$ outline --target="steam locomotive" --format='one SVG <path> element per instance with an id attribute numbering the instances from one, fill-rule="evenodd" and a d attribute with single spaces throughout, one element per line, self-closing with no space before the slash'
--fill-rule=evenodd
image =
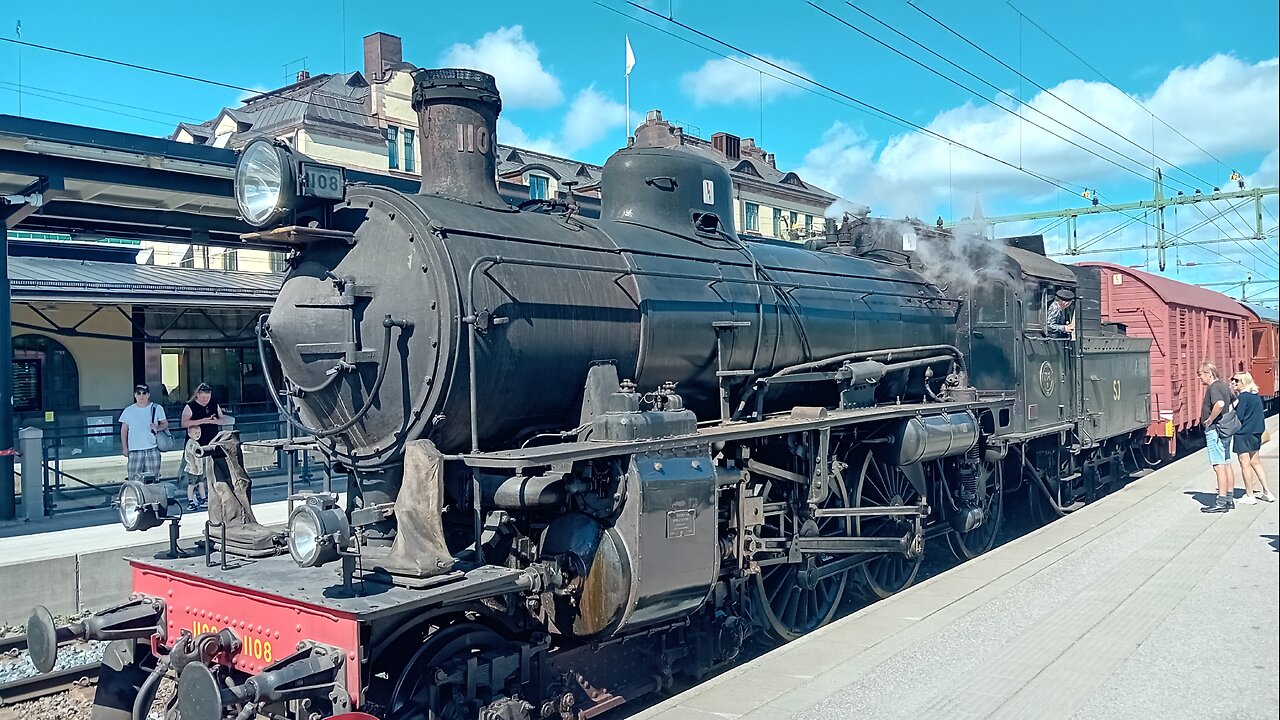
<path id="1" fill-rule="evenodd" d="M 418 195 L 344 181 L 342 173 L 265 139 L 245 147 L 236 173 L 237 201 L 260 239 L 292 247 L 291 270 L 258 335 L 266 357 L 277 357 L 285 383 L 272 391 L 292 423 L 351 478 L 345 494 L 300 497 L 285 534 L 256 523 L 234 431 L 206 446 L 216 474 L 203 556 L 134 559 L 131 601 L 62 630 L 39 608 L 28 625 L 32 657 L 41 669 L 52 668 L 58 644 L 77 636 L 111 640 L 94 707 L 94 719 L 145 718 L 163 676 L 179 679 L 171 712 L 183 718 L 586 718 L 734 661 L 754 635 L 790 640 L 828 623 L 847 594 L 886 597 L 914 581 L 926 546 L 941 540 L 963 559 L 993 546 L 1009 493 L 1025 483 L 1038 513 L 1065 513 L 1121 482 L 1140 462 L 1150 420 L 1147 341 L 1108 331 L 1099 324 L 1097 275 L 1052 263 L 1029 241 L 968 259 L 982 264 L 981 281 L 961 294 L 924 275 L 919 246 L 960 247 L 944 230 L 849 219 L 806 247 L 745 241 L 734 232 L 730 179 L 722 165 L 677 149 L 623 148 L 604 165 L 602 219 L 583 219 L 570 198 L 509 207 L 495 192 L 495 134 L 501 102 L 492 76 L 469 70 L 418 70 L 412 100 L 420 119 L 423 181 Z M 121 520 L 138 528 L 158 525 L 173 510 L 169 494 L 146 484 L 122 489 Z M 1042 300 L 1065 287 L 1081 298 L 1076 339 L 1045 336 Z"/>

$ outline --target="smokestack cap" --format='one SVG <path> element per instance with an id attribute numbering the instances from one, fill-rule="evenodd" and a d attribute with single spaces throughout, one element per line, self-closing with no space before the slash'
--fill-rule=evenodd
<path id="1" fill-rule="evenodd" d="M 499 113 L 501 109 L 501 100 L 496 85 L 495 78 L 491 75 L 477 70 L 454 68 L 443 68 L 439 69 L 419 69 L 413 75 L 415 84 L 412 96 L 412 106 L 415 111 L 420 111 L 427 102 L 439 100 L 471 100 L 495 105 Z"/>

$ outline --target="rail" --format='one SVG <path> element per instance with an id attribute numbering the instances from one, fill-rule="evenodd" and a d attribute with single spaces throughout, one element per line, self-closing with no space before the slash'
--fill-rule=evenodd
<path id="1" fill-rule="evenodd" d="M 0 707 L 6 706 L 54 695 L 67 691 L 76 686 L 85 686 L 96 682 L 101 664 L 100 662 L 93 662 L 44 674 L 40 674 L 5 683 L 0 684 Z"/>
<path id="2" fill-rule="evenodd" d="M 99 660 L 43 674 L 38 674 L 0 684 L 0 708 L 61 693 L 77 686 L 85 686 L 96 682 L 101 664 Z M 0 655 L 27 648 L 27 639 L 24 634 L 0 639 Z"/>

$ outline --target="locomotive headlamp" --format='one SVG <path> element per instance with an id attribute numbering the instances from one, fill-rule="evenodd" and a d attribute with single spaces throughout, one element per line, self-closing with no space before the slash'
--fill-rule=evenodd
<path id="1" fill-rule="evenodd" d="M 145 531 L 162 524 L 165 520 L 179 518 L 183 515 L 181 505 L 176 498 L 176 491 L 170 483 L 146 483 L 130 479 L 122 484 L 116 503 L 121 523 L 127 531 Z"/>
<path id="2" fill-rule="evenodd" d="M 282 142 L 261 138 L 251 141 L 243 150 L 237 163 L 234 185 L 235 198 L 241 217 L 252 226 L 262 228 L 277 224 L 290 213 L 301 213 L 342 199 L 345 195 L 345 174 L 343 168 L 315 162 L 296 152 Z"/>
<path id="3" fill-rule="evenodd" d="M 311 495 L 291 513 L 288 524 L 288 545 L 290 553 L 297 564 L 303 567 L 319 566 L 337 559 L 350 540 L 351 530 L 347 517 L 336 505 L 334 499 L 328 495 Z"/>

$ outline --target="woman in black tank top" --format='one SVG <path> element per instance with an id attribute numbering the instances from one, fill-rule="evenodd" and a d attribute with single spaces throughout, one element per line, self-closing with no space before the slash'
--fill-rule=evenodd
<path id="1" fill-rule="evenodd" d="M 221 422 L 223 415 L 219 406 L 211 400 L 211 389 L 207 384 L 201 383 L 196 389 L 190 400 L 184 407 L 182 418 L 182 427 L 198 426 L 199 430 L 199 436 L 198 441 L 201 446 L 206 446 L 215 438 L 221 427 Z M 219 422 L 209 422 L 210 417 Z"/>

